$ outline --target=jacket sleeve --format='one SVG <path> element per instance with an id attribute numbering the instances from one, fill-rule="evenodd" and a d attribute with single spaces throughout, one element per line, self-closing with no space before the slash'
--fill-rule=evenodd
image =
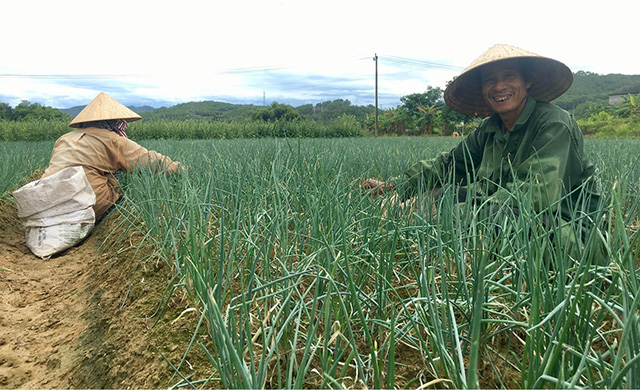
<path id="1" fill-rule="evenodd" d="M 438 154 L 435 158 L 420 161 L 413 165 L 402 175 L 391 180 L 401 199 L 407 199 L 420 192 L 440 187 L 447 183 L 464 184 L 473 181 L 476 166 L 480 164 L 484 149 L 484 144 L 482 133 L 477 130 L 471 133 L 451 151 Z"/>
<path id="2" fill-rule="evenodd" d="M 133 171 L 137 168 L 151 168 L 157 171 L 168 172 L 172 173 L 179 172 L 181 168 L 180 164 L 161 154 L 152 150 L 148 150 L 135 142 L 123 137 L 121 145 L 121 154 L 124 160 L 125 170 L 129 172 Z"/>

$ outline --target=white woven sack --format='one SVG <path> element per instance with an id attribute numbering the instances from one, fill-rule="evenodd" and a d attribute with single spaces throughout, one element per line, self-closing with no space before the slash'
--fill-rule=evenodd
<path id="1" fill-rule="evenodd" d="M 95 223 L 82 223 L 64 224 L 42 227 L 26 227 L 25 232 L 26 242 L 28 247 L 34 255 L 44 259 L 48 259 L 52 256 L 78 244 L 92 231 Z"/>
<path id="2" fill-rule="evenodd" d="M 96 200 L 95 196 L 82 167 L 77 166 L 64 169 L 48 177 L 28 183 L 19 189 L 14 191 L 12 195 L 17 205 L 19 218 L 23 219 L 34 218 L 44 218 L 58 216 L 92 207 Z"/>
<path id="3" fill-rule="evenodd" d="M 95 223 L 95 213 L 92 206 L 88 208 L 71 212 L 65 214 L 53 216 L 39 217 L 40 214 L 35 215 L 23 220 L 23 225 L 26 227 L 45 227 L 63 224 L 82 223 Z"/>
<path id="4" fill-rule="evenodd" d="M 69 167 L 45 178 L 29 183 L 17 190 L 12 194 L 18 209 L 18 217 L 23 221 L 27 246 L 37 257 L 48 258 L 77 244 L 85 238 L 93 229 L 95 221 L 95 213 L 93 209 L 95 202 L 95 195 L 87 179 L 82 167 Z"/>

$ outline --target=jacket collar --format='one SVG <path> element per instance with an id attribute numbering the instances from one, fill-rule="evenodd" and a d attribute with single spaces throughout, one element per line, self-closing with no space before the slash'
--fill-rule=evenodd
<path id="1" fill-rule="evenodd" d="M 528 96 L 522 111 L 516 121 L 512 129 L 508 130 L 510 132 L 514 132 L 527 123 L 537 104 L 536 100 L 530 96 Z M 489 119 L 488 125 L 486 129 L 487 132 L 501 132 L 502 126 L 502 121 L 497 113 L 494 113 Z"/>

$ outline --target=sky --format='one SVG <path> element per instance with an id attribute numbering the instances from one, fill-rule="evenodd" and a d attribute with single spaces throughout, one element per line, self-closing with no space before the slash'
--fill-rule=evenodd
<path id="1" fill-rule="evenodd" d="M 186 102 L 211 100 L 240 104 L 264 105 L 275 101 L 296 106 L 347 98 L 354 105 L 375 105 L 375 56 L 378 56 L 378 107 L 383 108 L 397 107 L 402 96 L 425 92 L 429 86 L 442 88 L 488 48 L 499 43 L 511 45 L 564 62 L 574 72 L 581 70 L 602 74 L 640 74 L 640 53 L 636 37 L 640 2 L 633 0 L 586 1 L 566 0 L 507 1 L 455 0 L 315 0 L 182 0 L 178 1 L 116 0 L 103 1 L 75 0 L 2 0 L 0 18 L 0 100 L 14 107 L 23 100 L 57 108 L 66 108 L 87 104 L 101 91 L 126 105 L 162 107 Z"/>

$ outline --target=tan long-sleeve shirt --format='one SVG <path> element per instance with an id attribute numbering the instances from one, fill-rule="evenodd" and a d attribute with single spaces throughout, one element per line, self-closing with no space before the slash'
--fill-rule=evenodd
<path id="1" fill-rule="evenodd" d="M 82 166 L 89 182 L 96 195 L 96 202 L 94 209 L 97 219 L 101 217 L 120 197 L 117 181 L 113 174 L 120 171 L 131 172 L 137 167 L 154 167 L 161 171 L 176 172 L 180 170 L 180 164 L 157 152 L 148 150 L 137 143 L 108 130 L 97 128 L 84 128 L 72 131 L 60 137 L 56 142 L 51 156 L 49 165 L 42 177 L 47 177 L 65 168 L 73 166 Z"/>

